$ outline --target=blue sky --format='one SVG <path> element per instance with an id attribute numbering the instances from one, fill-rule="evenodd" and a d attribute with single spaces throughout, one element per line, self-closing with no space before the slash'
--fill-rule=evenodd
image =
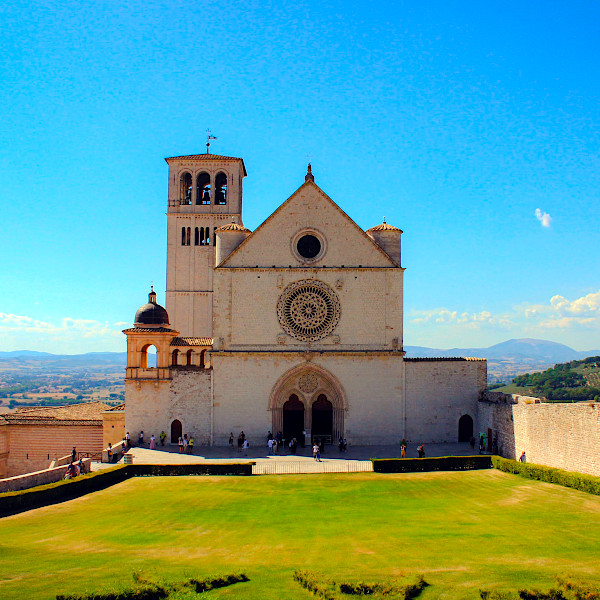
<path id="1" fill-rule="evenodd" d="M 33 349 L 64 353 L 125 349 L 121 328 L 130 325 L 137 307 L 144 302 L 151 280 L 164 303 L 166 244 L 167 167 L 163 157 L 204 151 L 207 127 L 218 137 L 213 152 L 243 157 L 249 173 L 244 188 L 244 224 L 253 230 L 302 183 L 308 155 L 318 184 L 364 229 L 386 220 L 402 228 L 405 275 L 405 344 L 441 347 L 487 346 L 513 337 L 536 337 L 565 343 L 579 350 L 600 348 L 600 115 L 600 6 L 595 2 L 235 2 L 145 2 L 14 2 L 3 8 L 0 23 L 0 97 L 4 114 L 0 126 L 0 191 L 1 195 L 0 350 Z"/>

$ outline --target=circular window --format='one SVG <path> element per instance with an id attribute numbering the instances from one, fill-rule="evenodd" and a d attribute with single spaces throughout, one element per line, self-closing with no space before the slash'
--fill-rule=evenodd
<path id="1" fill-rule="evenodd" d="M 309 259 L 313 259 L 320 253 L 321 249 L 321 244 L 318 238 L 311 234 L 306 234 L 301 237 L 298 241 L 296 247 L 299 254 L 304 258 Z"/>
<path id="2" fill-rule="evenodd" d="M 338 324 L 340 316 L 340 304 L 337 295 L 327 284 L 314 280 L 302 280 L 289 285 L 281 295 L 278 301 L 277 310 L 279 321 L 283 329 L 290 335 L 301 341 L 314 341 L 322 338 L 330 334 Z"/>
<path id="3" fill-rule="evenodd" d="M 290 248 L 292 253 L 299 262 L 303 264 L 311 264 L 315 263 L 323 258 L 327 249 L 327 242 L 325 237 L 318 231 L 312 228 L 305 228 L 296 233 L 290 240 L 291 244 Z"/>

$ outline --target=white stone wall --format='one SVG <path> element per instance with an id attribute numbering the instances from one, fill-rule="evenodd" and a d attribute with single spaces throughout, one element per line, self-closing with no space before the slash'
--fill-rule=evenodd
<path id="1" fill-rule="evenodd" d="M 594 475 L 600 476 L 600 403 L 587 402 L 571 403 L 540 403 L 534 398 L 490 392 L 485 395 L 485 400 L 479 403 L 479 411 L 482 428 L 491 428 L 493 436 L 497 437 L 501 455 L 507 458 L 518 459 L 522 452 L 526 452 L 528 462 Z"/>
<path id="2" fill-rule="evenodd" d="M 171 371 L 173 380 L 154 381 L 150 380 L 126 381 L 126 430 L 130 433 L 132 441 L 136 444 L 140 430 L 144 431 L 146 445 L 153 433 L 158 441 L 161 431 L 167 432 L 167 443 L 170 443 L 171 423 L 177 418 L 182 424 L 182 433 L 192 435 L 198 445 L 210 443 L 211 420 L 211 379 L 212 373 L 211 369 L 187 368 L 173 368 Z"/>
<path id="3" fill-rule="evenodd" d="M 476 359 L 442 360 L 405 360 L 406 390 L 406 438 L 415 443 L 424 442 L 441 443 L 458 441 L 458 424 L 461 416 L 468 415 L 472 417 L 474 424 L 474 432 L 478 432 L 478 398 L 487 387 L 487 361 Z"/>
<path id="4" fill-rule="evenodd" d="M 288 353 L 277 355 L 250 353 L 213 353 L 215 408 L 215 445 L 225 445 L 231 431 L 236 437 L 242 429 L 252 443 L 266 444 L 266 434 L 272 427 L 272 414 L 269 408 L 269 398 L 278 380 L 290 370 L 301 365 L 309 367 L 313 364 L 329 373 L 341 385 L 347 406 L 344 433 L 351 444 L 376 444 L 397 443 L 402 434 L 402 406 L 403 398 L 402 375 L 402 359 L 400 355 L 382 355 L 314 354 L 308 362 L 302 355 Z"/>
<path id="5" fill-rule="evenodd" d="M 308 344 L 299 341 L 284 332 L 279 322 L 277 314 L 277 302 L 286 286 L 296 281 L 314 279 L 326 283 L 340 299 L 341 317 L 335 330 L 328 336 L 311 344 L 312 350 L 323 347 L 339 349 L 393 349 L 395 339 L 400 348 L 402 343 L 402 319 L 403 271 L 399 269 L 332 269 L 323 270 L 301 269 L 272 269 L 215 269 L 214 320 L 214 332 L 215 346 L 227 349 L 271 349 L 276 352 L 292 348 L 305 348 Z"/>
<path id="6" fill-rule="evenodd" d="M 297 233 L 305 228 L 313 228 L 325 236 L 327 248 L 323 258 L 314 263 L 315 267 L 363 266 L 368 267 L 394 267 L 395 264 L 375 242 L 368 236 L 330 199 L 315 184 L 309 183 L 302 186 L 274 213 L 225 261 L 224 266 L 230 267 L 261 266 L 302 266 L 293 251 L 292 241 Z"/>

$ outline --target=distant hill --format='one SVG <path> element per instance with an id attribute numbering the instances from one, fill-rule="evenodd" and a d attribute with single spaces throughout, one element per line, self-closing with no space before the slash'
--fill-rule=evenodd
<path id="1" fill-rule="evenodd" d="M 596 401 L 600 401 L 600 356 L 594 356 L 585 359 L 556 364 L 555 366 L 542 372 L 521 375 L 514 378 L 513 385 L 524 390 L 526 395 L 530 395 L 543 397 L 552 402 Z M 500 387 L 498 391 L 503 391 Z"/>
<path id="2" fill-rule="evenodd" d="M 577 351 L 565 345 L 545 340 L 524 338 L 522 339 L 513 339 L 485 348 L 462 348 L 440 349 L 418 346 L 405 346 L 406 356 L 410 358 L 415 357 L 469 357 L 486 358 L 488 362 L 488 376 L 491 381 L 509 382 L 517 375 L 529 372 L 544 370 L 558 363 L 582 359 L 591 356 L 600 355 L 600 350 Z M 38 369 L 87 368 L 98 368 L 103 370 L 112 367 L 124 368 L 126 364 L 126 352 L 95 352 L 82 354 L 62 355 L 26 350 L 7 352 L 0 352 L 0 364 Z"/>
<path id="3" fill-rule="evenodd" d="M 62 355 L 25 350 L 20 351 L 4 352 L 0 352 L 0 361 L 5 362 L 12 361 L 20 363 L 35 363 L 41 366 L 61 365 L 62 366 L 91 366 L 95 365 L 116 366 L 126 366 L 127 352 L 95 352 L 82 354 Z"/>
<path id="4" fill-rule="evenodd" d="M 488 376 L 490 380 L 509 381 L 517 375 L 534 371 L 539 371 L 552 367 L 558 363 L 581 359 L 591 356 L 600 355 L 600 350 L 577 351 L 565 345 L 550 341 L 527 338 L 509 340 L 486 348 L 456 348 L 445 350 L 416 346 L 405 346 L 406 357 L 469 357 L 484 358 L 488 360 Z"/>

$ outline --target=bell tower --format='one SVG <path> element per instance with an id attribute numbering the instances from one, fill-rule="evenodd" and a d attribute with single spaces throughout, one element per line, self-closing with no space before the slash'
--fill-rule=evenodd
<path id="1" fill-rule="evenodd" d="M 166 306 L 173 327 L 186 337 L 212 338 L 212 316 L 213 270 L 215 263 L 216 239 L 215 229 L 231 222 L 242 225 L 242 195 L 243 179 L 247 174 L 243 159 L 212 154 L 205 154 L 172 157 L 165 159 L 169 166 L 167 254 L 167 277 Z"/>

